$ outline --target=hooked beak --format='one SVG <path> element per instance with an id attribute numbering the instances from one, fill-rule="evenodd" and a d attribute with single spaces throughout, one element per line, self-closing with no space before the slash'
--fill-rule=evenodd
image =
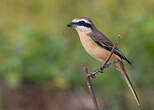
<path id="1" fill-rule="evenodd" d="M 72 22 L 68 23 L 70 24 L 67 24 L 68 27 L 72 27 L 76 25 Z"/>

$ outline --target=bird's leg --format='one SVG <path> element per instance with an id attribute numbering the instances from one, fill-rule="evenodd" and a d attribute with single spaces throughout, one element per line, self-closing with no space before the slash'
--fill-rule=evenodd
<path id="1" fill-rule="evenodd" d="M 111 64 L 112 66 L 112 62 L 109 63 L 105 65 L 104 66 L 104 67 L 101 66 L 97 69 L 101 70 L 98 72 L 103 73 L 104 71 L 104 69 L 108 68 Z"/>
<path id="2" fill-rule="evenodd" d="M 95 78 L 95 75 L 98 73 L 104 73 L 104 69 L 109 67 L 112 63 L 111 62 L 107 64 L 103 67 L 101 65 L 97 70 L 90 72 L 89 73 L 89 77 Z"/>
<path id="3" fill-rule="evenodd" d="M 95 78 L 95 75 L 98 73 L 104 73 L 104 69 L 108 68 L 110 65 L 115 64 L 119 62 L 119 60 L 115 60 L 117 61 L 109 62 L 108 64 L 104 65 L 104 67 L 101 66 L 97 69 L 95 71 L 89 72 L 89 77 Z"/>
<path id="4" fill-rule="evenodd" d="M 94 78 L 95 78 L 96 73 L 99 73 L 100 72 L 100 68 L 97 69 L 97 70 L 90 72 L 89 73 L 89 77 Z"/>

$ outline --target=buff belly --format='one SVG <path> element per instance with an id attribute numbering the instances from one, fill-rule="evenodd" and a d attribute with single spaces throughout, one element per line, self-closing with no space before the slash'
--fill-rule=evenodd
<path id="1" fill-rule="evenodd" d="M 109 55 L 110 55 L 110 51 L 107 50 L 97 44 L 88 36 L 86 35 L 88 34 L 83 33 L 79 33 L 80 39 L 83 46 L 88 53 L 93 57 L 98 60 L 102 62 L 104 62 Z M 110 59 L 110 62 L 112 62 L 116 60 L 121 60 L 120 57 L 115 54 L 114 53 Z"/>

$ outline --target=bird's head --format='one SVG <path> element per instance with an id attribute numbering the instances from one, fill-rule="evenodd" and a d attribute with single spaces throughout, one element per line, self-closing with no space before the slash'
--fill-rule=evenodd
<path id="1" fill-rule="evenodd" d="M 79 17 L 81 18 L 76 18 L 71 21 L 67 26 L 70 27 L 74 28 L 74 29 L 78 31 L 76 32 L 83 32 L 88 33 L 92 32 L 92 31 L 95 27 L 92 21 L 88 18 L 84 17 Z"/>

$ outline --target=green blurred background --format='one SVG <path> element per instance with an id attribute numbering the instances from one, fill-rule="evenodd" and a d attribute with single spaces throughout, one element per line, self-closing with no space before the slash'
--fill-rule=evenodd
<path id="1" fill-rule="evenodd" d="M 125 65 L 141 101 L 141 107 L 145 110 L 154 110 L 154 30 L 154 0 L 74 0 L 0 0 L 0 77 L 0 110 L 93 110 L 94 108 L 86 86 L 83 71 L 83 66 L 87 65 L 90 71 L 96 69 L 101 63 L 93 59 L 85 52 L 80 43 L 77 33 L 72 29 L 65 27 L 74 18 L 83 16 L 91 18 L 95 24 L 97 28 L 110 38 L 114 43 L 119 33 L 121 36 L 118 46 L 127 57 L 132 61 L 133 65 L 131 66 L 125 63 Z M 102 110 L 139 110 L 134 99 L 120 73 L 111 67 L 106 69 L 104 74 L 97 75 L 97 79 L 93 80 L 93 85 Z"/>

